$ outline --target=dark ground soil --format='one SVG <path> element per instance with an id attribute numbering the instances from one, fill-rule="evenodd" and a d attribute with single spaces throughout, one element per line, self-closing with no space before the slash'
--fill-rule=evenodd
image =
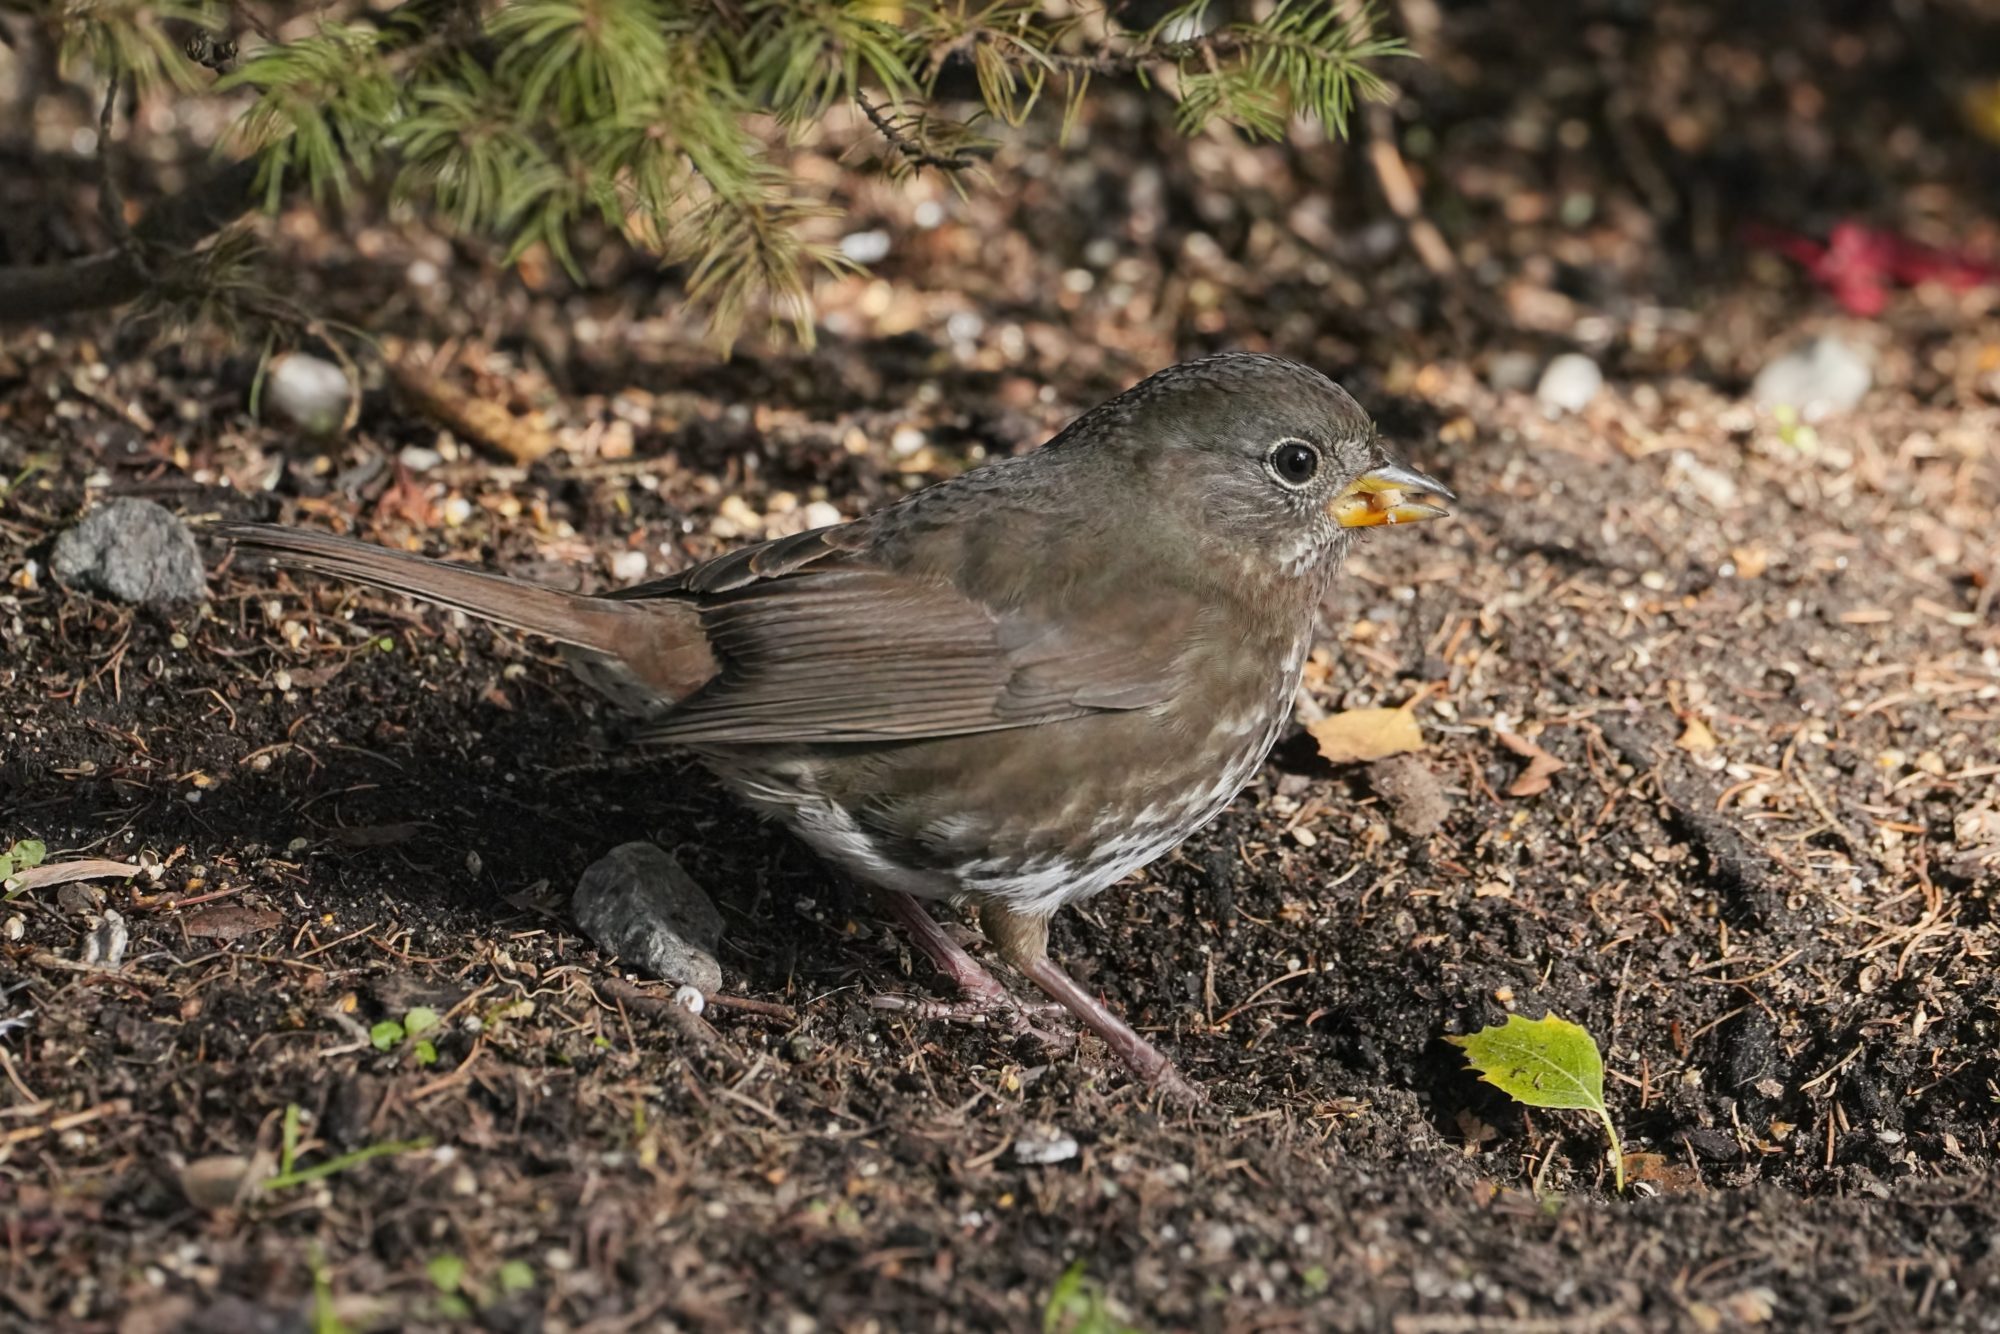
<path id="1" fill-rule="evenodd" d="M 1463 273 L 1441 280 L 1415 261 L 1357 149 L 1178 144 L 1134 102 L 1112 97 L 1067 150 L 1032 130 L 966 198 L 843 170 L 844 229 L 886 228 L 894 249 L 873 277 L 826 284 L 822 349 L 711 359 L 656 279 L 607 257 L 589 293 L 365 217 L 322 232 L 301 212 L 272 229 L 304 299 L 373 331 L 456 348 L 453 383 L 542 419 L 564 450 L 525 470 L 449 438 L 434 467 L 397 462 L 441 435 L 407 395 L 374 389 L 352 436 L 320 449 L 247 411 L 254 352 L 75 326 L 8 339 L 0 368 L 0 836 L 45 839 L 53 859 L 157 857 L 157 881 L 31 892 L 3 908 L 0 1105 L 1 1328 L 128 1331 L 353 1328 L 906 1330 L 1055 1327 L 1432 1331 L 2000 1328 L 2000 922 L 1999 330 L 1992 293 L 1903 292 L 1879 321 L 1851 322 L 1803 278 L 1736 239 L 1749 219 L 1814 230 L 1847 216 L 1994 252 L 1997 150 L 1957 120 L 1952 99 L 1996 31 L 1975 5 L 1757 8 L 1587 5 L 1449 7 L 1408 74 L 1401 140 Z M 1334 373 L 1463 498 L 1454 520 L 1371 540 L 1328 601 L 1310 712 L 1424 698 L 1427 749 L 1402 784 L 1320 760 L 1301 731 L 1222 820 L 1139 879 L 1058 923 L 1057 957 L 1147 1029 L 1213 1100 L 1198 1113 L 1163 1110 L 1104 1061 L 870 1010 L 866 998 L 932 984 L 859 896 L 676 759 L 621 763 L 599 712 L 547 649 L 388 599 L 212 561 L 206 610 L 142 614 L 47 584 L 48 543 L 93 498 L 143 494 L 182 512 L 337 526 L 576 587 L 611 583 L 610 552 L 639 552 L 655 574 L 830 504 L 848 516 L 990 453 L 1031 446 L 1068 415 L 1163 363 L 1216 346 L 1270 347 Z M 589 861 L 633 838 L 671 847 L 724 907 L 728 1006 L 689 1023 L 580 939 L 561 904 Z M 1597 1034 L 1639 1183 L 1616 1198 L 1589 1122 L 1505 1105 L 1443 1041 L 1512 1012 L 1566 1014 Z M 1801 333 L 1831 328 L 1876 350 L 1877 386 L 1860 409 L 1801 435 L 1744 406 L 1748 375 Z M 386 1150 L 231 1208 L 189 1203 L 188 1163 L 278 1152 L 287 1107 L 299 1108 L 300 1167 Z M 1606 366 L 1610 388 L 1583 416 L 1549 421 L 1494 361 L 1577 343 Z M 426 1004 L 445 1014 L 433 1064 L 370 1044 L 368 1026 Z M 1496 737 L 1523 734 L 1566 765 L 1540 794 L 1508 795 L 1527 762 Z M 102 906 L 130 925 L 118 968 L 79 963 Z M 1027 1165 L 1014 1146 L 1060 1133 L 1081 1146 L 1066 1163 Z M 1449 808 L 1434 834 L 1410 836 L 1409 784 Z"/>

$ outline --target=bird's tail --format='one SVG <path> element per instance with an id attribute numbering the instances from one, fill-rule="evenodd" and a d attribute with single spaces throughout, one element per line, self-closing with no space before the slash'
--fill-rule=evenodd
<path id="1" fill-rule="evenodd" d="M 619 665 L 662 703 L 682 699 L 714 676 L 717 666 L 693 606 L 664 599 L 622 601 L 564 592 L 345 537 L 276 525 L 231 523 L 214 530 L 234 546 L 268 553 L 285 566 L 395 591 L 558 642 Z"/>

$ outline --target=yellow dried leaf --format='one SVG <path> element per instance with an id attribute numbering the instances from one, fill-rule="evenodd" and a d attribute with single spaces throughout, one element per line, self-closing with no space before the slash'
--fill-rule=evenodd
<path id="1" fill-rule="evenodd" d="M 1332 715 L 1310 725 L 1308 730 L 1315 740 L 1321 756 L 1333 763 L 1364 762 L 1424 749 L 1424 739 L 1412 711 L 1406 708 L 1372 708 L 1351 710 Z"/>
<path id="2" fill-rule="evenodd" d="M 1676 743 L 1680 748 L 1693 752 L 1706 752 L 1715 750 L 1719 743 L 1713 731 L 1699 717 L 1690 717 L 1683 732 Z"/>

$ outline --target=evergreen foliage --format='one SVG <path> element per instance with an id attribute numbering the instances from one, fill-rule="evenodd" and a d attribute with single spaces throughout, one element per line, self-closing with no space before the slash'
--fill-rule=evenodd
<path id="1" fill-rule="evenodd" d="M 514 259 L 538 244 L 576 273 L 571 240 L 578 222 L 594 217 L 635 246 L 688 268 L 687 287 L 726 341 L 760 308 L 811 336 L 805 292 L 813 270 L 844 268 L 847 260 L 802 238 L 798 224 L 826 206 L 803 191 L 771 148 L 843 104 L 857 105 L 883 139 L 888 170 L 966 172 L 992 149 L 982 127 L 1018 125 L 1046 97 L 1073 113 L 1095 78 L 1129 74 L 1175 98 L 1183 132 L 1227 120 L 1253 136 L 1278 137 L 1295 115 L 1344 133 L 1356 99 L 1386 93 L 1375 67 L 1401 47 L 1376 33 L 1372 12 L 1341 0 L 1269 0 L 1234 7 L 1252 16 L 1223 22 L 1211 0 L 1189 0 L 1147 27 L 1126 27 L 1121 6 L 1029 0 L 411 0 L 386 12 L 340 0 L 256 22 L 247 8 L 201 0 L 0 0 L 0 6 L 37 10 L 59 39 L 67 74 L 108 84 L 239 99 L 233 147 L 260 160 L 256 194 L 268 208 L 298 188 L 321 200 L 342 200 L 377 182 L 467 234 L 502 238 Z M 978 99 L 963 107 L 940 98 L 940 80 L 969 69 Z"/>

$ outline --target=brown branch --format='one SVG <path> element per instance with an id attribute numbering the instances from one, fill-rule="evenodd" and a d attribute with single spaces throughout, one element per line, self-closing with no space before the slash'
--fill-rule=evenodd
<path id="1" fill-rule="evenodd" d="M 0 324 L 39 321 L 66 314 L 121 305 L 143 295 L 153 283 L 145 252 L 190 249 L 243 214 L 251 206 L 259 164 L 252 158 L 226 164 L 197 185 L 154 204 L 131 232 L 131 242 L 113 251 L 47 265 L 0 268 Z"/>
<path id="2" fill-rule="evenodd" d="M 1089 53 L 1045 53 L 1039 59 L 1046 67 L 1060 72 L 1099 75 L 1129 74 L 1147 66 L 1162 64 L 1180 64 L 1200 55 L 1212 70 L 1221 57 L 1242 54 L 1260 45 L 1273 45 L 1272 40 L 1261 35 L 1249 36 L 1226 29 L 1185 40 L 1170 42 L 1139 41 L 1118 50 L 1108 43 Z"/>
<path id="3" fill-rule="evenodd" d="M 150 279 L 151 273 L 143 249 L 134 236 L 126 215 L 124 198 L 118 183 L 113 154 L 113 134 L 118 100 L 126 85 L 125 78 L 115 75 L 110 79 L 100 112 L 96 153 L 100 216 L 119 252 L 129 255 L 139 269 L 142 277 Z"/>
<path id="4" fill-rule="evenodd" d="M 975 165 L 974 156 L 968 149 L 938 154 L 912 138 L 897 125 L 893 119 L 872 103 L 864 93 L 856 92 L 856 101 L 860 109 L 884 140 L 901 155 L 907 163 L 916 168 L 929 167 L 950 173 L 965 171 Z"/>

